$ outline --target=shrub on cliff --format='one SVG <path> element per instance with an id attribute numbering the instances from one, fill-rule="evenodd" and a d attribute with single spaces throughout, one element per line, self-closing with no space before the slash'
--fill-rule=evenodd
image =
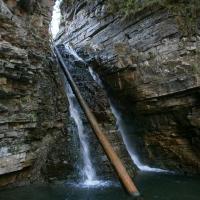
<path id="1" fill-rule="evenodd" d="M 107 4 L 108 12 L 115 15 L 120 14 L 124 16 L 131 16 L 141 11 L 145 8 L 158 6 L 162 6 L 168 9 L 169 10 L 176 16 L 178 24 L 180 28 L 183 32 L 187 34 L 190 33 L 190 34 L 195 32 L 197 27 L 197 20 L 200 16 L 200 0 L 84 0 L 91 4 L 95 3 L 100 2 Z M 75 3 L 82 2 L 84 1 L 82 0 L 63 0 L 63 4 L 67 7 L 69 7 L 73 5 L 78 5 Z"/>
<path id="2" fill-rule="evenodd" d="M 131 16 L 144 9 L 144 8 L 151 7 L 155 7 L 156 5 L 165 7 L 166 8 L 172 13 L 176 16 L 177 24 L 178 24 L 181 31 L 186 35 L 190 34 L 191 35 L 195 33 L 197 29 L 198 20 L 200 17 L 200 0 L 108 0 L 106 1 L 105 1 L 108 5 L 110 12 L 114 14 L 115 13 L 120 13 L 125 16 Z"/>
<path id="3" fill-rule="evenodd" d="M 110 10 L 113 12 L 118 12 L 118 11 L 126 15 L 132 14 L 154 4 L 158 4 L 164 6 L 170 6 L 176 7 L 177 5 L 181 6 L 180 5 L 185 7 L 185 5 L 187 9 L 194 8 L 199 9 L 200 7 L 200 1 L 198 0 L 106 0 L 108 1 L 104 1 L 109 5 Z M 183 7 L 180 7 L 180 9 L 183 9 Z"/>

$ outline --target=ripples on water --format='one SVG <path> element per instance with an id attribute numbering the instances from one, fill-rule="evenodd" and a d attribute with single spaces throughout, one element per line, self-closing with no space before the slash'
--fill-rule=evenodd
<path id="1" fill-rule="evenodd" d="M 100 182 L 99 185 L 93 186 L 88 186 L 79 184 L 71 183 L 62 184 L 58 185 L 39 186 L 29 186 L 6 190 L 0 192 L 0 200 L 64 200 L 127 200 L 131 199 L 124 191 L 120 184 L 113 182 Z M 143 195 L 145 200 L 199 200 L 200 194 L 200 178 L 189 178 L 167 174 L 141 173 L 134 179 L 137 185 Z"/>

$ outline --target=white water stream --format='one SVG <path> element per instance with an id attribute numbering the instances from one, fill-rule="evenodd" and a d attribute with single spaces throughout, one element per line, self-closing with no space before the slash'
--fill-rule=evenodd
<path id="1" fill-rule="evenodd" d="M 130 155 L 133 162 L 141 171 L 156 172 L 167 172 L 167 171 L 162 169 L 149 167 L 149 166 L 142 164 L 134 150 L 128 139 L 126 135 L 127 135 L 126 130 L 124 125 L 123 120 L 120 113 L 110 101 L 110 104 L 112 112 L 114 115 L 116 119 L 117 124 L 116 124 L 118 128 L 120 133 L 121 133 L 123 141 L 129 154 Z M 102 81 L 101 80 L 97 74 L 89 67 L 89 71 L 94 80 L 102 87 L 103 87 Z"/>
<path id="2" fill-rule="evenodd" d="M 126 136 L 126 128 L 124 126 L 123 120 L 119 111 L 117 111 L 117 110 L 111 102 L 110 101 L 111 108 L 113 113 L 115 117 L 117 122 L 117 126 L 122 136 L 124 143 L 129 154 L 130 155 L 133 162 L 141 171 L 158 172 L 167 172 L 167 171 L 162 169 L 149 167 L 149 166 L 142 164 L 138 156 L 135 152 L 130 142 Z"/>
<path id="3" fill-rule="evenodd" d="M 74 94 L 67 80 L 65 80 L 65 88 L 69 103 L 70 115 L 71 117 L 74 121 L 77 128 L 77 133 L 80 141 L 81 147 L 81 157 L 83 161 L 83 165 L 81 169 L 81 181 L 78 186 L 88 187 L 92 186 L 93 187 L 106 186 L 110 184 L 108 181 L 101 181 L 97 179 L 96 172 L 94 166 L 93 166 L 90 154 L 89 143 L 87 139 L 87 134 L 84 127 L 80 112 L 78 103 Z M 53 38 L 55 38 L 59 31 L 59 28 L 61 16 L 60 5 L 62 2 L 62 0 L 57 0 L 55 3 L 53 11 L 52 21 L 50 26 L 50 30 Z M 84 62 L 77 54 L 71 46 L 66 44 L 65 47 L 66 51 L 73 56 L 77 60 Z"/>
<path id="4" fill-rule="evenodd" d="M 100 180 L 97 178 L 95 168 L 92 163 L 90 154 L 89 143 L 87 139 L 87 134 L 84 128 L 83 122 L 81 116 L 78 103 L 74 94 L 68 82 L 66 82 L 66 92 L 68 97 L 70 108 L 70 114 L 71 116 L 74 120 L 77 127 L 77 130 L 81 146 L 81 153 L 83 160 L 83 168 L 81 171 L 83 182 L 80 183 L 79 186 L 88 187 L 100 187 L 109 186 L 113 182 Z M 70 45 L 65 44 L 65 50 L 77 60 L 84 62 L 84 60 L 80 57 L 78 55 Z"/>
<path id="5" fill-rule="evenodd" d="M 77 102 L 76 103 L 76 98 L 69 84 L 67 82 L 66 87 L 66 91 L 68 98 L 70 107 L 70 114 L 72 118 L 73 118 L 77 128 L 77 131 L 79 138 L 81 146 L 81 152 L 83 160 L 83 167 L 81 171 L 82 172 L 83 184 L 88 185 L 94 185 L 98 182 L 96 177 L 96 173 L 91 161 L 89 146 L 87 139 L 87 135 L 85 132 L 82 119 L 81 118 Z"/>
<path id="6" fill-rule="evenodd" d="M 116 119 L 117 126 L 119 130 L 122 135 L 122 138 L 128 152 L 133 162 L 141 171 L 158 172 L 167 172 L 167 171 L 162 169 L 149 167 L 149 166 L 142 164 L 138 156 L 135 152 L 134 149 L 130 143 L 130 142 L 127 136 L 126 130 L 124 126 L 123 120 L 121 117 L 120 113 L 110 101 L 110 103 L 111 109 Z M 83 62 L 85 62 L 84 61 L 69 44 L 65 44 L 65 48 L 67 52 L 74 56 L 74 58 Z M 99 86 L 103 87 L 102 81 L 101 80 L 97 74 L 95 73 L 91 67 L 89 67 L 89 71 L 94 80 L 99 84 Z"/>
<path id="7" fill-rule="evenodd" d="M 52 20 L 50 26 L 50 31 L 52 35 L 53 39 L 55 38 L 59 31 L 59 28 L 61 19 L 61 15 L 60 6 L 62 2 L 62 0 L 57 0 L 55 3 L 52 16 Z"/>
<path id="8" fill-rule="evenodd" d="M 64 44 L 66 51 L 71 55 L 78 61 L 82 61 L 84 64 L 85 62 L 76 52 L 73 48 L 74 47 L 70 46 L 67 42 L 66 44 Z"/>

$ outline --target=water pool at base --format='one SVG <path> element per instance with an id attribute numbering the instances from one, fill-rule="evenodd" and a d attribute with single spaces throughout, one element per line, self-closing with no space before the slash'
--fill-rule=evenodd
<path id="1" fill-rule="evenodd" d="M 40 185 L 20 187 L 12 189 L 2 190 L 0 192 L 0 200 L 127 200 L 132 199 L 124 191 L 120 184 L 116 184 L 108 186 L 102 187 L 103 186 L 90 188 L 84 187 L 79 187 L 72 184 L 60 184 L 58 185 L 52 185 L 44 186 Z M 145 200 L 200 200 L 200 178 L 191 178 L 173 175 L 160 174 L 156 173 L 140 173 L 135 179 L 136 184 L 143 195 Z"/>

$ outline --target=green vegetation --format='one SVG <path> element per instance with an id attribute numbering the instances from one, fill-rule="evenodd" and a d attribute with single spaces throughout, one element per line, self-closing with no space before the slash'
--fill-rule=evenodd
<path id="1" fill-rule="evenodd" d="M 184 35 L 192 35 L 195 33 L 196 33 L 198 22 L 199 17 L 200 19 L 200 2 L 199 0 L 183 1 L 184 0 L 180 1 L 180 0 L 175 3 L 166 5 L 169 10 L 174 14 L 178 25 L 180 30 L 183 34 Z"/>
<path id="2" fill-rule="evenodd" d="M 107 4 L 111 12 L 112 10 L 113 14 L 115 12 L 120 12 L 124 14 L 129 14 L 134 13 L 143 9 L 149 6 L 158 4 L 159 5 L 171 7 L 177 6 L 177 5 L 182 7 L 180 8 L 184 8 L 182 6 L 186 7 L 188 9 L 194 9 L 192 8 L 199 9 L 200 7 L 200 0 L 104 0 L 105 4 Z M 74 0 L 63 0 L 63 3 L 66 5 L 71 5 L 78 1 Z M 89 2 L 94 2 L 98 0 L 85 0 Z"/>
<path id="3" fill-rule="evenodd" d="M 125 14 L 129 14 L 134 13 L 143 9 L 146 7 L 157 4 L 162 6 L 166 6 L 170 8 L 180 6 L 183 8 L 183 6 L 190 10 L 191 9 L 196 8 L 196 9 L 200 8 L 200 1 L 198 0 L 108 0 L 106 1 L 105 1 L 113 12 L 119 11 Z"/>
<path id="4" fill-rule="evenodd" d="M 107 1 L 106 1 L 108 5 L 110 10 L 112 13 L 117 12 L 121 12 L 123 14 L 127 15 L 134 14 L 134 13 L 139 11 L 145 8 L 146 7 L 151 5 L 155 3 L 160 3 L 163 1 L 161 0 L 109 0 Z"/>
<path id="5" fill-rule="evenodd" d="M 200 16 L 200 0 L 107 0 L 108 7 L 111 13 L 120 13 L 125 16 L 131 16 L 144 9 L 148 7 L 162 6 L 163 7 L 167 8 L 171 13 L 175 15 L 176 20 L 180 30 L 183 34 L 184 35 L 192 35 L 196 32 L 197 26 L 197 20 Z"/>
<path id="6" fill-rule="evenodd" d="M 122 15 L 126 17 L 131 16 L 143 10 L 148 7 L 149 7 L 153 8 L 157 6 L 161 6 L 167 8 L 173 14 L 174 14 L 180 29 L 183 33 L 184 35 L 188 35 L 188 34 L 192 35 L 196 30 L 197 26 L 197 18 L 200 17 L 200 0 L 104 0 L 105 4 L 107 4 L 108 10 L 111 14 L 115 14 L 117 13 Z M 63 3 L 68 6 L 75 5 L 74 3 L 78 1 L 76 0 L 63 0 Z M 96 1 L 98 0 L 85 0 L 91 3 Z"/>

